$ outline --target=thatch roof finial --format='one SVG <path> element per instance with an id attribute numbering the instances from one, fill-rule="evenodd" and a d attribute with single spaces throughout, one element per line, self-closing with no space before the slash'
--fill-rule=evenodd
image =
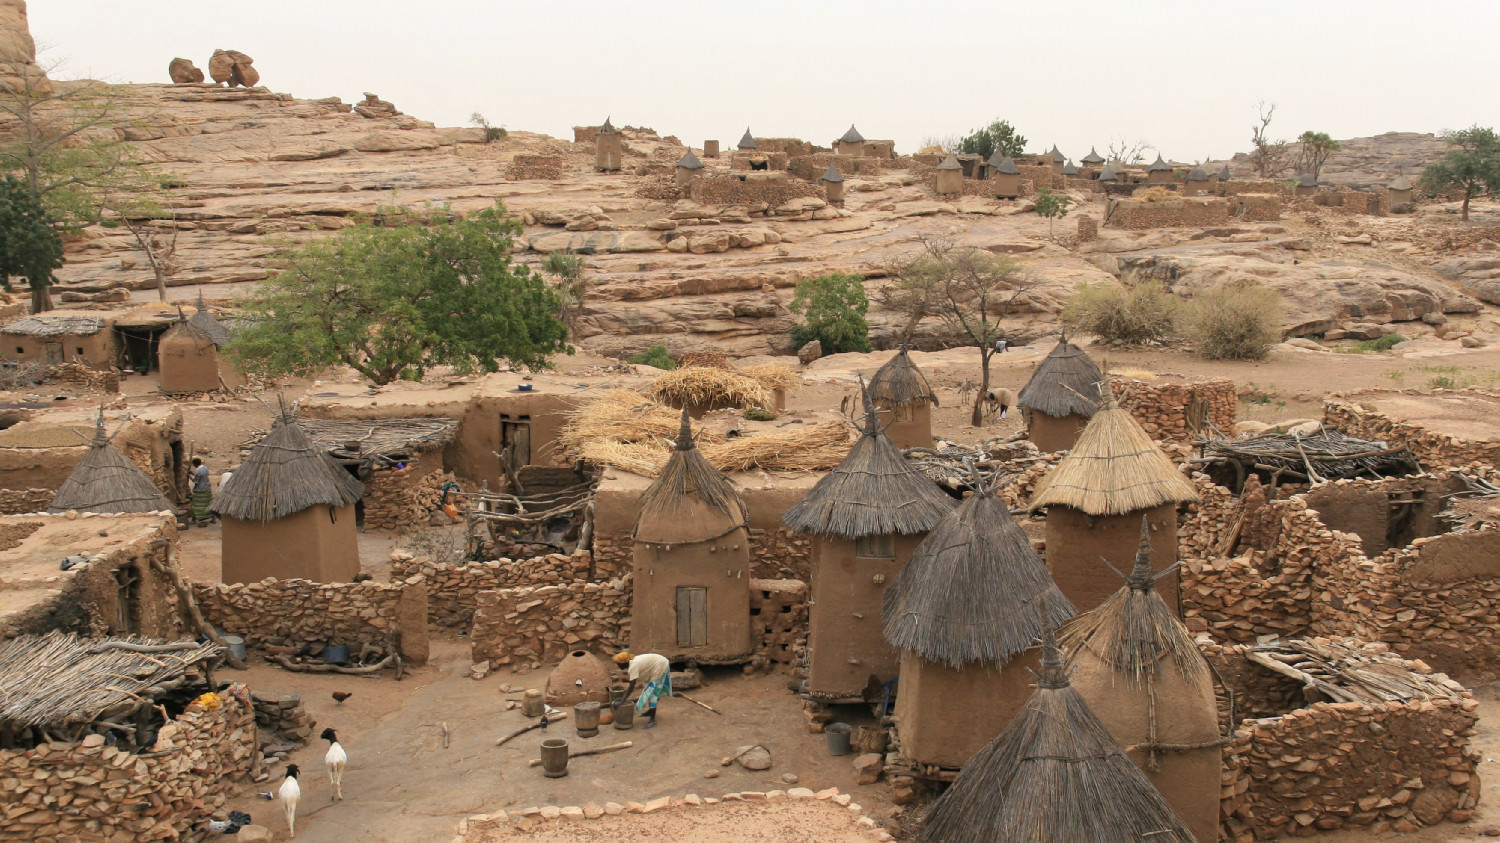
<path id="1" fill-rule="evenodd" d="M 878 419 L 878 413 L 874 404 L 870 389 L 862 375 L 857 375 L 865 422 L 863 432 L 864 436 L 875 436 L 883 431 Z"/>
<path id="2" fill-rule="evenodd" d="M 1155 580 L 1151 561 L 1151 548 L 1148 517 L 1143 513 L 1141 520 L 1141 532 L 1134 566 L 1128 580 L 1129 587 L 1136 591 L 1146 592 L 1153 589 Z"/>
<path id="3" fill-rule="evenodd" d="M 1070 681 L 1067 674 L 1063 657 L 1053 627 L 1049 624 L 1044 626 L 1041 644 L 1043 651 L 1041 662 L 1041 671 L 1038 677 L 1038 688 L 1057 689 L 1070 687 Z"/>
<path id="4" fill-rule="evenodd" d="M 679 435 L 676 442 L 676 450 L 683 451 L 692 450 L 695 446 L 691 430 L 690 412 L 688 403 L 683 403 Z"/>

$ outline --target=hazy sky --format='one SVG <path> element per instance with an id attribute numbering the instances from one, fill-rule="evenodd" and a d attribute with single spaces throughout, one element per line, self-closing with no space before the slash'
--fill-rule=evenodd
<path id="1" fill-rule="evenodd" d="M 373 91 L 407 113 L 443 126 L 465 125 L 476 110 L 497 125 L 571 138 L 570 126 L 612 118 L 617 125 L 648 126 L 698 147 L 708 137 L 732 145 L 748 125 L 758 137 L 793 136 L 827 145 L 853 122 L 867 138 L 895 138 L 898 152 L 910 152 L 929 139 L 960 135 L 997 117 L 1010 120 L 1039 152 L 1055 143 L 1075 160 L 1095 145 L 1142 140 L 1174 161 L 1220 158 L 1245 149 L 1260 100 L 1278 104 L 1272 134 L 1290 138 L 1310 128 L 1339 138 L 1500 124 L 1500 64 L 1492 45 L 1500 24 L 1497 0 L 1322 0 L 1223 2 L 1185 0 L 978 2 L 906 2 L 829 0 L 725 2 L 598 2 L 594 0 L 296 0 L 214 4 L 180 1 L 30 0 L 30 27 L 54 78 L 94 77 L 116 82 L 165 82 L 170 59 L 186 56 L 204 70 L 214 48 L 237 49 L 253 56 L 264 86 L 302 98 L 339 97 L 350 103 Z"/>

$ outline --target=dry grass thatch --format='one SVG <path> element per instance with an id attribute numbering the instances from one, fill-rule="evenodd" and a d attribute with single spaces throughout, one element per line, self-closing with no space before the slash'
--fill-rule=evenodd
<path id="1" fill-rule="evenodd" d="M 162 334 L 159 343 L 166 344 L 187 342 L 206 349 L 206 346 L 213 345 L 217 349 L 217 344 L 211 335 L 190 321 L 184 320 L 178 322 Z"/>
<path id="2" fill-rule="evenodd" d="M 1116 843 L 1122 841 L 1150 841 L 1154 843 L 1193 843 L 1194 837 L 1166 800 L 1121 749 L 1078 692 L 1071 688 L 1049 628 L 1037 690 L 1006 729 L 970 759 L 952 786 L 933 804 L 922 827 L 921 840 L 948 843 L 989 843 L 993 841 L 1036 841 L 1040 843 Z"/>
<path id="3" fill-rule="evenodd" d="M 356 502 L 363 495 L 363 485 L 315 443 L 301 428 L 289 410 L 284 407 L 272 430 L 250 453 L 234 475 L 234 480 L 213 502 L 212 509 L 221 515 L 247 521 L 267 522 L 297 513 L 316 505 L 342 506 Z"/>
<path id="4" fill-rule="evenodd" d="M 881 428 L 870 391 L 863 390 L 866 420 L 864 433 L 841 462 L 796 504 L 783 515 L 783 523 L 795 532 L 854 539 L 863 536 L 888 535 L 912 535 L 929 530 L 954 508 L 954 502 L 936 484 L 910 465 Z"/>
<path id="5" fill-rule="evenodd" d="M 1031 509 L 1054 505 L 1067 506 L 1095 516 L 1118 515 L 1146 510 L 1163 504 L 1197 502 L 1198 494 L 1192 484 L 1154 443 L 1130 414 L 1111 399 L 1097 412 L 1084 429 L 1073 449 L 1038 485 L 1032 499 Z"/>
<path id="6" fill-rule="evenodd" d="M 602 393 L 593 399 L 568 411 L 557 438 L 558 445 L 572 458 L 591 459 L 586 454 L 587 449 L 606 442 L 624 444 L 647 443 L 658 446 L 665 455 L 665 444 L 674 441 L 679 431 L 679 412 L 629 389 L 613 389 Z M 697 441 L 701 444 L 720 440 L 713 433 L 700 431 Z M 605 460 L 590 460 L 604 464 L 615 464 Z"/>
<path id="7" fill-rule="evenodd" d="M 1099 368 L 1083 350 L 1063 339 L 1041 363 L 1016 399 L 1019 406 L 1057 418 L 1075 414 L 1090 419 L 1096 412 L 1100 402 L 1100 391 L 1104 378 Z"/>
<path id="8" fill-rule="evenodd" d="M 938 407 L 940 402 L 923 374 L 911 359 L 907 349 L 903 346 L 898 353 L 879 368 L 871 378 L 868 387 L 874 400 L 884 406 L 893 406 L 912 402 L 927 401 Z"/>
<path id="9" fill-rule="evenodd" d="M 1164 664 L 1170 664 L 1181 678 L 1197 689 L 1211 682 L 1208 666 L 1185 626 L 1157 593 L 1152 567 L 1148 520 L 1143 514 L 1141 536 L 1134 567 L 1126 584 L 1097 608 L 1078 617 L 1061 631 L 1060 638 L 1065 649 L 1072 651 L 1074 659 L 1085 647 L 1116 673 L 1124 676 L 1130 687 L 1140 688 L 1162 673 Z"/>
<path id="10" fill-rule="evenodd" d="M 404 419 L 301 419 L 297 423 L 319 448 L 340 459 L 355 459 L 365 457 L 376 457 L 388 460 L 407 458 L 421 452 L 441 449 L 451 442 L 455 436 L 458 423 L 455 419 L 436 417 Z M 240 447 L 242 451 L 250 450 L 267 435 L 256 430 Z M 357 452 L 346 446 L 355 442 L 360 443 Z"/>
<path id="11" fill-rule="evenodd" d="M 1053 628 L 1074 616 L 1074 608 L 1058 588 L 1025 533 L 992 489 L 973 494 L 932 529 L 883 595 L 884 636 L 893 646 L 956 669 L 975 662 L 999 668 L 1036 642 L 1045 629 Z"/>
<path id="12" fill-rule="evenodd" d="M 207 308 L 200 291 L 195 312 L 189 319 L 189 323 L 210 337 L 216 346 L 222 347 L 229 342 L 230 336 L 226 327 L 215 318 Z"/>
<path id="13" fill-rule="evenodd" d="M 767 389 L 790 389 L 801 385 L 802 379 L 794 368 L 780 364 L 759 364 L 741 367 L 738 371 L 753 378 L 763 384 Z"/>
<path id="14" fill-rule="evenodd" d="M 727 478 L 707 462 L 694 444 L 688 410 L 684 408 L 681 414 L 680 430 L 675 449 L 660 474 L 641 496 L 641 506 L 633 536 L 638 541 L 667 545 L 705 541 L 719 537 L 747 524 L 748 512 L 742 500 Z"/>
<path id="15" fill-rule="evenodd" d="M 746 408 L 751 407 L 769 407 L 773 401 L 771 391 L 763 383 L 750 375 L 730 369 L 699 367 L 683 367 L 664 373 L 645 389 L 645 393 L 671 406 L 707 407 L 711 408 L 726 407 Z"/>
<path id="16" fill-rule="evenodd" d="M 104 432 L 102 412 L 95 435 L 88 451 L 59 488 L 49 509 L 54 514 L 71 510 L 102 513 L 156 512 L 173 509 L 153 481 L 141 468 L 112 445 Z"/>
<path id="17" fill-rule="evenodd" d="M 117 642 L 86 639 L 71 634 L 54 631 L 42 636 L 19 636 L 0 644 L 0 722 L 12 728 L 90 723 L 105 713 L 123 706 L 133 708 L 149 699 L 150 688 L 169 688 L 181 682 L 190 667 L 222 652 L 216 645 L 185 642 L 168 652 L 138 653 L 112 646 L 116 643 L 155 646 L 163 643 L 134 637 Z"/>

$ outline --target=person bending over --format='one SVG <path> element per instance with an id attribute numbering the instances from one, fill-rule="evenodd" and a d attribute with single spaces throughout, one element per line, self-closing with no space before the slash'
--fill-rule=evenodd
<path id="1" fill-rule="evenodd" d="M 657 705 L 660 697 L 672 695 L 670 661 L 662 655 L 651 653 L 635 655 L 625 651 L 614 655 L 614 660 L 621 669 L 627 671 L 629 683 L 625 692 L 614 704 L 615 709 L 624 705 L 639 683 L 642 689 L 640 695 L 635 704 L 636 712 L 648 718 L 644 728 L 650 729 L 656 726 Z"/>

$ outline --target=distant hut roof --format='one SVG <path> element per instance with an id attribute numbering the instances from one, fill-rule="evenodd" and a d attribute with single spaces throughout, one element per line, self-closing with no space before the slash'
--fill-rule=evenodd
<path id="1" fill-rule="evenodd" d="M 1098 180 L 1104 182 L 1113 182 L 1118 180 L 1118 174 L 1113 166 L 1106 164 L 1100 173 Z"/>
<path id="2" fill-rule="evenodd" d="M 1316 177 L 1312 174 L 1308 173 L 1304 173 L 1299 176 L 1297 183 L 1298 187 L 1316 187 L 1318 183 Z"/>
<path id="3" fill-rule="evenodd" d="M 759 149 L 748 127 L 737 145 L 737 149 Z"/>
<path id="4" fill-rule="evenodd" d="M 1091 147 L 1090 153 L 1082 158 L 1081 161 L 1085 164 L 1093 165 L 1104 163 L 1105 159 L 1097 153 L 1094 147 Z"/>
<path id="5" fill-rule="evenodd" d="M 174 645 L 169 653 L 148 654 L 110 645 L 160 645 L 164 642 L 135 637 L 111 640 L 85 639 L 73 634 L 55 631 L 39 636 L 25 634 L 0 643 L 0 706 L 0 725 L 17 730 L 35 726 L 86 725 L 122 705 L 134 706 L 151 702 L 154 695 L 182 684 L 190 667 L 219 655 L 221 647 L 185 641 Z"/>
<path id="6" fill-rule="evenodd" d="M 1005 174 L 1019 174 L 1019 169 L 1012 157 L 1003 155 L 1000 151 L 996 151 L 988 161 L 988 165 L 993 172 Z"/>
<path id="7" fill-rule="evenodd" d="M 44 337 L 53 336 L 88 336 L 96 334 L 104 328 L 104 320 L 99 316 L 28 316 L 0 327 L 0 333 L 11 335 Z"/>
<path id="8" fill-rule="evenodd" d="M 1104 378 L 1098 367 L 1082 349 L 1063 338 L 1038 367 L 1027 384 L 1017 396 L 1017 405 L 1058 418 L 1074 414 L 1090 419 L 1096 411 L 1099 403 L 1100 385 Z"/>
<path id="9" fill-rule="evenodd" d="M 783 523 L 795 532 L 853 539 L 865 536 L 901 534 L 910 536 L 930 529 L 954 508 L 954 502 L 931 480 L 912 467 L 882 429 L 869 391 L 861 384 L 866 417 L 863 434 L 841 462 L 783 515 Z"/>
<path id="10" fill-rule="evenodd" d="M 1071 451 L 1037 484 L 1031 507 L 1067 506 L 1093 516 L 1118 515 L 1141 511 L 1165 504 L 1195 502 L 1199 496 L 1190 481 L 1180 473 L 1168 457 L 1150 438 L 1132 416 L 1111 398 L 1104 403 L 1085 427 Z"/>
<path id="11" fill-rule="evenodd" d="M 1075 659 L 1085 647 L 1113 672 L 1123 675 L 1133 688 L 1144 686 L 1151 675 L 1159 675 L 1164 665 L 1171 664 L 1182 678 L 1195 686 L 1209 683 L 1209 673 L 1201 652 L 1186 627 L 1156 591 L 1152 561 L 1148 518 L 1143 513 L 1141 534 L 1133 569 L 1125 585 L 1096 609 L 1079 616 L 1064 628 L 1060 636 L 1065 649 L 1072 651 Z"/>
<path id="12" fill-rule="evenodd" d="M 1056 144 L 1055 144 L 1046 154 L 1050 156 L 1055 163 L 1062 163 L 1068 159 L 1061 153 Z"/>
<path id="13" fill-rule="evenodd" d="M 172 340 L 189 339 L 198 344 L 213 344 L 216 348 L 218 344 L 211 335 L 187 318 L 183 318 L 161 335 L 160 342 L 164 343 Z"/>
<path id="14" fill-rule="evenodd" d="M 608 116 L 596 133 L 597 135 L 614 134 L 619 134 L 619 132 L 612 124 L 611 120 Z"/>
<path id="15" fill-rule="evenodd" d="M 103 416 L 101 412 L 90 448 L 59 488 L 48 511 L 58 513 L 74 510 L 86 512 L 117 513 L 154 512 L 173 509 L 150 477 L 135 463 L 113 446 L 104 430 Z"/>
<path id="16" fill-rule="evenodd" d="M 830 163 L 829 167 L 821 177 L 822 181 L 838 183 L 844 181 L 844 178 L 834 163 Z"/>
<path id="17" fill-rule="evenodd" d="M 1044 639 L 1044 653 L 1036 690 L 1008 727 L 966 763 L 955 782 L 932 806 L 922 827 L 920 840 L 950 843 L 986 843 L 997 840 L 1065 842 L 1078 841 L 1152 841 L 1156 843 L 1192 843 L 1194 837 L 1166 800 L 1122 750 L 1079 693 L 1071 687 L 1050 628 Z"/>
<path id="18" fill-rule="evenodd" d="M 1202 166 L 1194 166 L 1187 174 L 1185 180 L 1189 182 L 1205 182 L 1210 181 L 1210 176 Z"/>
<path id="19" fill-rule="evenodd" d="M 453 418 L 434 417 L 430 418 L 318 419 L 302 419 L 297 422 L 304 433 L 308 435 L 316 446 L 337 460 L 367 460 L 391 463 L 408 461 L 425 452 L 440 450 L 454 439 L 458 423 Z M 240 450 L 248 453 L 267 436 L 265 432 L 257 430 L 240 446 Z M 350 444 L 357 444 L 357 449 L 350 448 Z"/>
<path id="20" fill-rule="evenodd" d="M 886 639 L 895 647 L 956 669 L 973 662 L 999 667 L 1035 643 L 1045 628 L 1055 627 L 1074 615 L 1074 608 L 1061 593 L 1024 531 L 991 489 L 973 494 L 932 528 L 883 595 L 883 628 Z"/>
<path id="21" fill-rule="evenodd" d="M 1222 181 L 1227 181 L 1232 179 L 1232 174 L 1228 163 L 1225 163 L 1219 173 L 1219 179 Z"/>
<path id="22" fill-rule="evenodd" d="M 198 296 L 195 313 L 189 318 L 189 322 L 209 336 L 218 348 L 226 345 L 230 339 L 230 335 L 227 329 L 213 315 L 207 308 L 202 293 L 200 289 Z"/>
<path id="23" fill-rule="evenodd" d="M 950 153 L 937 167 L 938 170 L 960 170 L 962 168 L 957 158 L 953 153 Z"/>
<path id="24" fill-rule="evenodd" d="M 869 382 L 868 389 L 873 400 L 893 406 L 912 402 L 926 401 L 937 407 L 940 402 L 922 372 L 911 359 L 907 348 L 903 346 L 897 353 L 878 369 Z"/>
<path id="25" fill-rule="evenodd" d="M 857 130 L 852 123 L 850 127 L 839 139 L 841 143 L 862 143 L 866 140 Z"/>
<path id="26" fill-rule="evenodd" d="M 684 405 L 676 447 L 661 473 L 641 496 L 641 504 L 633 535 L 634 540 L 653 544 L 670 545 L 706 541 L 720 537 L 747 523 L 749 511 L 727 478 L 710 464 L 696 447 L 693 439 L 688 408 Z"/>
<path id="27" fill-rule="evenodd" d="M 1403 175 L 1399 175 L 1388 184 L 1388 189 L 1401 191 L 1412 190 L 1414 185 L 1408 178 Z"/>
<path id="28" fill-rule="evenodd" d="M 1170 171 L 1174 168 L 1164 160 L 1159 153 L 1157 158 L 1148 168 L 1148 172 Z"/>
<path id="29" fill-rule="evenodd" d="M 1079 175 L 1079 168 L 1069 159 L 1064 165 L 1061 171 L 1062 175 Z"/>
<path id="30" fill-rule="evenodd" d="M 704 165 L 700 159 L 689 149 L 676 164 L 676 168 L 694 170 L 703 169 Z"/>
<path id="31" fill-rule="evenodd" d="M 234 475 L 234 481 L 213 501 L 212 510 L 222 515 L 246 521 L 267 522 L 292 515 L 317 505 L 340 506 L 355 503 L 363 495 L 364 486 L 313 441 L 297 422 L 289 408 L 283 407 L 270 433 L 254 447 Z"/>

